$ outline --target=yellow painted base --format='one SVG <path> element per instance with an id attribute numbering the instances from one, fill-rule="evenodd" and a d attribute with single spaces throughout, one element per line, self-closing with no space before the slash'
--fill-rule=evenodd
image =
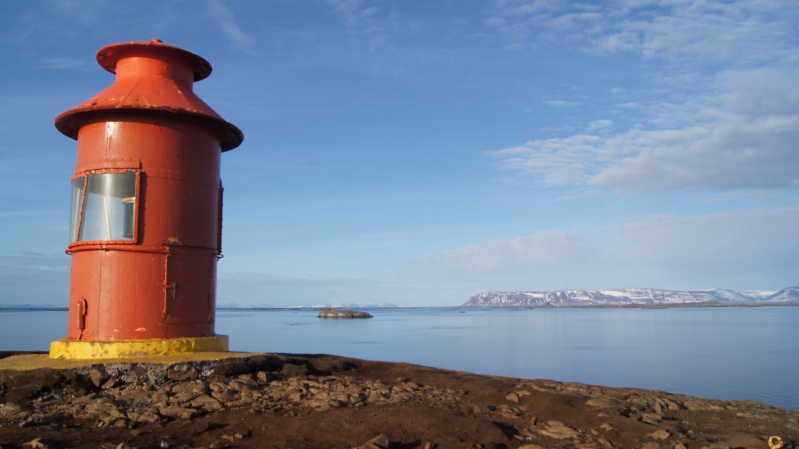
<path id="1" fill-rule="evenodd" d="M 87 341 L 63 339 L 51 342 L 49 358 L 54 359 L 80 360 L 91 359 L 110 359 L 149 356 L 158 356 L 205 352 L 226 352 L 230 349 L 228 336 L 222 335 L 217 335 L 212 337 L 192 337 L 164 339 L 114 341 L 110 342 L 102 341 Z"/>

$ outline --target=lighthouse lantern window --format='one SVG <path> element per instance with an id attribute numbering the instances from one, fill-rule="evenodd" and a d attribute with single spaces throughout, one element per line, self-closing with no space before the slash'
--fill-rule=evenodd
<path id="1" fill-rule="evenodd" d="M 70 235 L 70 242 L 85 241 L 134 241 L 135 216 L 137 193 L 137 178 L 135 170 L 115 173 L 92 173 L 76 178 L 72 181 L 72 205 Z"/>

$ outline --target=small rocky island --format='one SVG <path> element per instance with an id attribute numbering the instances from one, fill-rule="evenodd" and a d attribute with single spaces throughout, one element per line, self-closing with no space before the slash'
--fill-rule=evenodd
<path id="1" fill-rule="evenodd" d="M 367 312 L 344 309 L 326 309 L 321 311 L 318 315 L 319 318 L 346 319 L 357 319 L 372 318 L 373 316 Z"/>

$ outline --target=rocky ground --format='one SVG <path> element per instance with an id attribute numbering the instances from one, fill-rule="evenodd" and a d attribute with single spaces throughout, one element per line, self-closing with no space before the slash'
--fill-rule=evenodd
<path id="1" fill-rule="evenodd" d="M 799 412 L 778 409 L 760 403 L 711 400 L 638 389 L 619 389 L 543 380 L 528 380 L 486 376 L 401 364 L 365 361 L 332 356 L 267 354 L 212 362 L 189 362 L 172 365 L 108 364 L 66 370 L 0 371 L 0 448 L 406 448 L 575 448 L 608 449 L 614 448 L 673 449 L 769 448 L 768 437 L 781 436 L 785 448 L 796 448 L 799 437 Z"/>

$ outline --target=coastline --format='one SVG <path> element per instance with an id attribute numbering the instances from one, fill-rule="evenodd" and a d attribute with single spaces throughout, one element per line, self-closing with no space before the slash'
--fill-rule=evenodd
<path id="1" fill-rule="evenodd" d="M 487 306 L 463 305 L 399 306 L 349 305 L 345 309 L 366 310 L 402 310 L 435 309 L 474 310 L 543 309 L 660 309 L 683 308 L 749 308 L 772 307 L 794 307 L 799 306 L 799 302 L 775 303 L 731 303 L 707 302 L 703 303 L 665 304 L 617 304 L 595 305 L 545 305 L 539 306 L 515 305 L 503 306 L 499 305 Z M 221 306 L 214 309 L 218 311 L 322 311 L 328 309 L 337 310 L 337 307 L 326 305 L 315 305 L 313 306 L 255 306 L 249 307 L 245 306 L 239 307 Z M 28 311 L 27 312 L 47 311 L 68 312 L 69 308 L 65 306 L 0 306 L 0 312 Z"/>
<path id="2" fill-rule="evenodd" d="M 358 447 L 427 448 L 526 448 L 564 447 L 587 448 L 765 448 L 769 437 L 776 434 L 790 445 L 799 440 L 799 413 L 751 401 L 722 401 L 641 389 L 613 388 L 547 380 L 534 380 L 481 375 L 401 363 L 379 362 L 326 355 L 274 354 L 233 354 L 225 360 L 159 364 L 119 360 L 64 369 L 0 370 L 0 445 L 19 447 L 38 438 L 52 442 L 52 447 L 138 447 L 347 448 Z M 377 446 L 361 446 L 382 435 Z"/>

